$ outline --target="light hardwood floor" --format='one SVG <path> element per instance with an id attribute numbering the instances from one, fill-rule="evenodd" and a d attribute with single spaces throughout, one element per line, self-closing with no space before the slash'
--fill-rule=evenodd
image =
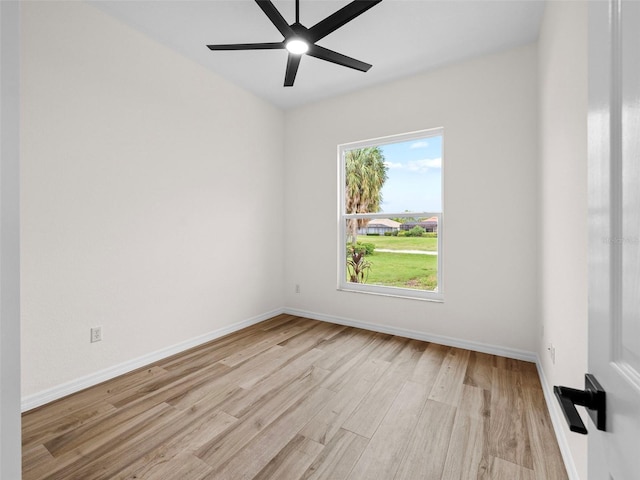
<path id="1" fill-rule="evenodd" d="M 23 414 L 23 479 L 177 479 L 184 480 L 209 479 L 348 480 L 451 479 L 560 480 L 567 479 L 534 364 L 286 315 L 282 315 L 32 411 Z"/>

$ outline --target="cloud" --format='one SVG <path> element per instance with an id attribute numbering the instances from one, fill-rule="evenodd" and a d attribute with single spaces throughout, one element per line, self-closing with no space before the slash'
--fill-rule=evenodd
<path id="1" fill-rule="evenodd" d="M 390 162 L 389 161 L 385 162 L 385 164 L 389 169 L 400 169 L 404 167 L 405 166 L 401 163 L 397 162 Z"/>
<path id="2" fill-rule="evenodd" d="M 394 169 L 420 173 L 425 173 L 431 169 L 440 169 L 442 165 L 442 158 L 435 158 L 433 159 L 429 159 L 413 160 L 406 163 L 385 161 L 385 164 L 389 170 Z"/>
<path id="3" fill-rule="evenodd" d="M 426 159 L 416 160 L 408 162 L 406 167 L 410 171 L 422 173 L 426 172 L 430 169 L 438 169 L 442 167 L 442 158 L 436 158 L 434 159 Z"/>
<path id="4" fill-rule="evenodd" d="M 429 145 L 427 141 L 417 141 L 410 145 L 410 149 L 426 148 Z"/>

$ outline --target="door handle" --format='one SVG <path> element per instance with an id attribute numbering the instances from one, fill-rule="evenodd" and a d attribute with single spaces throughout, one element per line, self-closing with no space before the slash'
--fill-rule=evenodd
<path id="1" fill-rule="evenodd" d="M 554 386 L 554 392 L 560 404 L 563 413 L 571 431 L 583 434 L 588 434 L 587 430 L 583 422 L 576 409 L 576 405 L 584 406 L 592 419 L 598 430 L 606 431 L 606 395 L 604 390 L 592 374 L 585 374 L 585 390 L 579 390 L 562 386 Z"/>

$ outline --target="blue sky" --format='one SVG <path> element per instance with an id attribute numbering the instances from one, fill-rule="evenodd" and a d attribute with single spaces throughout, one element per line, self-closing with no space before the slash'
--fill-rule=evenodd
<path id="1" fill-rule="evenodd" d="M 383 187 L 382 194 L 383 198 L 382 211 L 398 213 L 406 210 L 416 212 L 422 211 L 431 212 L 442 211 L 441 192 L 442 135 L 428 138 L 384 145 L 381 146 L 388 169 L 388 179 Z"/>

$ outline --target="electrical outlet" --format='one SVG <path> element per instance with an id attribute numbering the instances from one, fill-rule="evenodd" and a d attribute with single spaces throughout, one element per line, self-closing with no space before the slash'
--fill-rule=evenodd
<path id="1" fill-rule="evenodd" d="M 300 286 L 301 285 L 297 284 L 295 286 L 295 293 L 298 294 L 300 293 Z"/>
<path id="2" fill-rule="evenodd" d="M 550 342 L 548 349 L 549 353 L 551 358 L 552 364 L 555 364 L 555 348 L 553 344 L 551 343 Z"/>
<path id="3" fill-rule="evenodd" d="M 102 340 L 102 332 L 101 327 L 95 327 L 91 328 L 91 343 L 93 343 L 98 342 Z"/>

